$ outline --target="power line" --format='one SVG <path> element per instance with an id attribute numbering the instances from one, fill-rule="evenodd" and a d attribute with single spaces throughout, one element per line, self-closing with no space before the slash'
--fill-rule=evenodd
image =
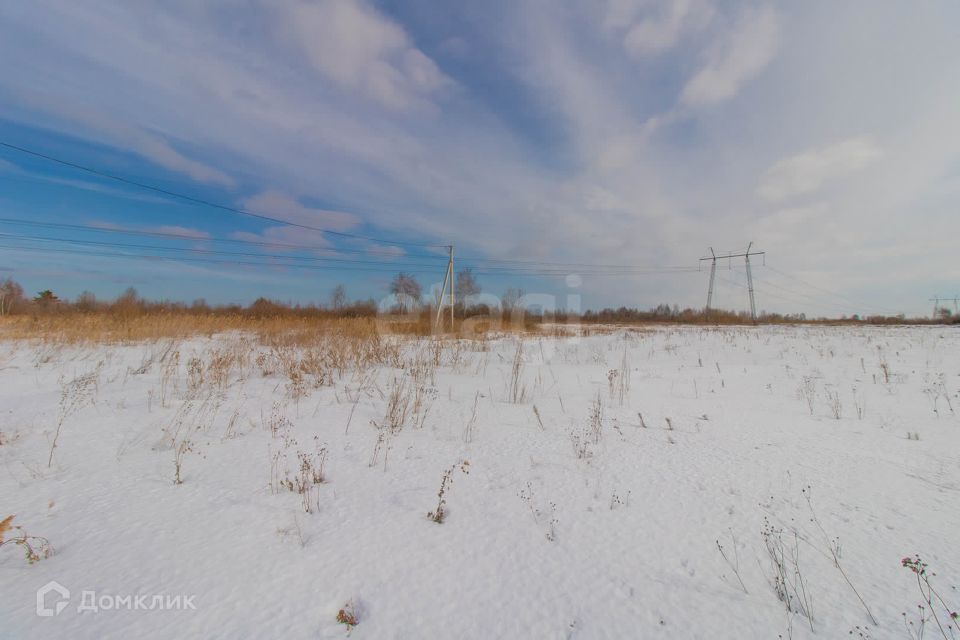
<path id="1" fill-rule="evenodd" d="M 201 254 L 273 258 L 322 262 L 334 262 L 356 264 L 367 264 L 401 266 L 413 266 L 434 267 L 437 265 L 422 263 L 386 263 L 382 261 L 360 260 L 341 258 L 311 256 L 277 255 L 273 254 L 257 253 L 234 252 L 210 249 L 182 247 L 167 247 L 129 243 L 123 243 L 77 239 L 19 235 L 15 234 L 0 233 L 0 238 L 34 241 L 55 242 L 88 246 L 96 246 L 159 251 L 171 251 Z"/>
<path id="2" fill-rule="evenodd" d="M 570 267 L 635 269 L 640 270 L 648 268 L 655 269 L 672 269 L 678 271 L 698 271 L 697 268 L 685 266 L 672 266 L 646 267 L 642 265 L 613 264 L 593 263 L 561 262 L 556 262 L 532 260 L 503 259 L 489 258 L 482 258 L 468 255 L 461 258 L 464 260 L 468 260 L 475 263 L 494 264 L 514 264 L 542 266 Z"/>
<path id="3" fill-rule="evenodd" d="M 91 167 L 6 142 L 0 140 L 0 146 L 98 176 L 186 201 L 198 205 L 206 206 L 228 212 L 291 227 L 320 232 L 335 236 L 399 246 L 411 246 L 427 248 L 449 248 L 448 244 L 419 243 L 384 239 L 321 228 L 288 221 L 245 209 L 217 203 L 124 177 Z M 648 268 L 640 265 L 608 264 L 486 258 L 468 255 L 461 258 L 472 263 L 492 265 L 527 265 L 541 267 L 608 269 L 612 268 L 627 269 L 640 271 Z M 2 221 L 27 225 L 27 220 L 3 219 Z M 677 270 L 687 270 L 683 267 L 671 267 Z M 268 243 L 273 246 L 282 246 L 278 243 Z M 182 238 L 186 239 L 201 240 L 198 238 Z M 73 227 L 83 228 L 82 224 Z M 664 267 L 653 267 L 658 270 Z"/>
<path id="4" fill-rule="evenodd" d="M 364 255 L 403 258 L 434 259 L 438 260 L 445 259 L 445 256 L 426 254 L 399 254 L 389 251 L 380 251 L 369 249 L 345 249 L 293 244 L 267 240 L 259 241 L 230 238 L 223 238 L 167 232 L 129 229 L 98 226 L 35 221 L 13 218 L 0 218 L 0 223 L 16 226 L 26 226 L 98 233 L 106 233 L 181 240 L 193 242 L 227 243 L 261 247 L 345 254 L 360 254 Z"/>
<path id="5" fill-rule="evenodd" d="M 14 218 L 0 218 L 0 222 L 17 226 L 28 226 L 41 228 L 128 235 L 179 240 L 195 242 L 227 243 L 261 247 L 269 249 L 280 248 L 317 252 L 360 254 L 371 256 L 401 259 L 443 260 L 445 256 L 425 254 L 398 254 L 391 252 L 380 252 L 373 250 L 356 250 L 316 247 L 278 242 L 218 238 L 168 232 L 110 228 L 90 225 L 33 221 Z M 503 272 L 513 274 L 531 273 L 536 274 L 566 275 L 575 270 L 582 275 L 594 274 L 600 271 L 626 275 L 642 275 L 650 273 L 677 273 L 698 271 L 692 267 L 622 265 L 528 261 L 502 261 L 524 265 L 540 265 L 540 267 L 511 267 L 483 266 L 491 263 L 495 265 L 501 261 L 465 258 L 467 265 L 490 274 Z M 71 239 L 59 238 L 65 242 L 80 242 Z M 153 249 L 158 247 L 148 246 L 143 248 Z M 92 245 L 94 241 L 83 241 Z M 578 270 L 584 266 L 587 270 Z M 31 237 L 22 236 L 25 240 Z M 111 246 L 105 242 L 100 244 Z"/>
<path id="6" fill-rule="evenodd" d="M 198 248 L 166 247 L 148 245 L 20 235 L 0 233 L 0 238 L 33 242 L 51 242 L 102 248 L 130 249 L 166 252 L 171 251 L 189 255 L 158 255 L 104 251 L 84 251 L 63 248 L 26 246 L 17 244 L 1 245 L 6 248 L 29 252 L 67 254 L 96 258 L 137 259 L 156 261 L 197 263 L 274 268 L 286 268 L 316 271 L 385 273 L 387 269 L 400 268 L 407 273 L 435 275 L 434 265 L 419 263 L 387 263 L 379 261 L 355 260 L 306 256 L 298 256 L 222 251 Z M 773 298 L 796 304 L 806 305 L 845 312 L 853 308 L 816 298 L 808 293 L 796 291 L 764 278 L 762 282 L 765 286 L 757 290 Z M 482 268 L 475 271 L 480 275 L 519 276 L 554 276 L 567 275 L 564 271 L 527 269 L 519 270 Z M 651 268 L 641 273 L 632 274 L 619 271 L 605 271 L 587 272 L 583 275 L 609 276 L 646 275 L 678 273 L 671 268 Z M 733 280 L 718 273 L 721 279 L 735 286 L 743 286 Z M 793 297 L 767 291 L 766 286 L 771 286 Z M 209 255 L 229 257 L 225 259 L 212 259 Z M 797 297 L 807 299 L 799 303 Z M 742 270 L 736 269 L 734 273 L 739 274 Z"/>
<path id="7" fill-rule="evenodd" d="M 786 302 L 796 306 L 804 306 L 818 308 L 822 311 L 817 313 L 824 313 L 825 309 L 827 315 L 835 315 L 838 311 L 842 314 L 845 310 L 835 305 L 818 301 L 798 301 L 794 298 L 786 296 L 769 291 L 763 287 L 755 288 L 766 297 Z M 740 289 L 745 283 L 744 281 L 734 280 L 718 274 L 720 279 Z M 735 269 L 734 273 L 746 273 Z"/>
<path id="8" fill-rule="evenodd" d="M 100 257 L 111 258 L 163 260 L 172 261 L 203 262 L 221 264 L 238 264 L 252 266 L 274 267 L 281 266 L 285 267 L 335 271 L 360 271 L 385 273 L 389 270 L 398 269 L 409 273 L 426 274 L 437 274 L 435 269 L 424 270 L 417 264 L 411 265 L 342 260 L 339 265 L 292 263 L 288 260 L 304 259 L 292 256 L 280 256 L 224 252 L 217 252 L 217 255 L 228 255 L 242 258 L 251 257 L 263 257 L 260 261 L 248 260 L 217 260 L 179 255 L 154 255 L 138 253 L 122 253 L 102 251 L 82 251 L 71 249 L 26 246 L 6 243 L 3 248 L 39 253 L 50 252 L 86 256 L 96 258 Z M 523 276 L 534 277 L 565 276 L 570 274 L 562 271 L 497 271 L 477 269 L 473 272 L 479 275 L 498 276 Z M 579 272 L 578 275 L 597 276 L 611 276 L 622 277 L 628 273 L 602 272 Z M 662 272 L 649 271 L 631 275 L 658 275 L 662 273 L 674 273 L 667 271 Z M 358 264 L 383 264 L 382 268 L 354 266 Z M 200 249 L 182 251 L 201 254 L 210 253 Z M 176 248 L 150 247 L 155 250 L 173 250 Z M 124 243 L 115 243 L 116 248 L 125 248 Z M 318 258 L 316 260 L 332 260 Z M 47 238 L 52 241 L 61 241 Z"/>
<path id="9" fill-rule="evenodd" d="M 336 262 L 354 264 L 366 264 L 383 265 L 387 267 L 405 267 L 410 266 L 433 267 L 437 265 L 428 263 L 414 263 L 404 262 L 402 257 L 390 262 L 329 257 L 282 255 L 262 253 L 237 252 L 191 247 L 174 247 L 56 237 L 4 233 L 0 232 L 0 238 L 45 242 L 58 242 L 85 246 L 104 247 L 158 251 L 170 251 L 209 255 L 223 255 L 241 257 L 254 257 L 321 262 Z M 569 271 L 558 269 L 530 269 L 524 268 L 512 269 L 496 267 L 481 268 L 475 272 L 490 275 L 569 275 Z M 581 275 L 638 275 L 676 273 L 675 269 L 670 267 L 660 268 L 647 267 L 641 271 L 625 270 L 605 270 L 577 272 Z"/>
<path id="10" fill-rule="evenodd" d="M 767 264 L 768 269 L 784 277 L 795 281 L 810 288 L 834 297 L 843 301 L 847 304 L 853 304 L 870 309 L 877 313 L 890 313 L 890 310 L 881 308 L 876 306 L 836 292 L 813 284 L 798 277 L 783 272 Z"/>
<path id="11" fill-rule="evenodd" d="M 281 267 L 321 271 L 366 272 L 385 273 L 384 269 L 353 266 L 304 264 L 281 262 L 273 262 L 242 260 L 222 260 L 185 256 L 171 256 L 121 253 L 117 252 L 98 252 L 48 247 L 27 247 L 16 245 L 0 244 L 0 248 L 39 253 L 59 253 L 101 258 L 144 259 L 153 261 L 188 262 L 208 263 L 213 264 L 255 266 L 272 268 Z M 436 270 L 404 270 L 408 273 L 429 274 L 435 274 Z"/>
<path id="12" fill-rule="evenodd" d="M 770 282 L 766 282 L 764 287 L 758 287 L 758 290 L 762 291 L 764 295 L 800 306 L 810 306 L 834 313 L 838 312 L 842 315 L 848 313 L 855 312 L 855 310 L 838 304 L 807 297 L 807 300 L 801 301 L 797 301 L 797 295 L 802 295 L 784 289 Z M 778 294 L 766 289 L 766 286 L 772 286 L 778 290 L 789 295 Z"/>
<path id="13" fill-rule="evenodd" d="M 446 248 L 450 245 L 391 240 L 339 231 L 293 222 L 249 210 L 218 203 L 135 180 L 7 142 L 0 141 L 2 147 L 91 174 L 194 204 L 285 226 L 324 233 L 333 236 L 399 246 L 412 246 L 428 248 Z M 692 272 L 692 268 L 680 267 L 628 265 L 485 258 L 466 256 L 464 260 L 477 265 L 476 272 L 494 275 L 543 275 L 547 276 L 566 275 L 571 269 L 583 275 L 606 275 L 621 276 Z M 6 218 L 0 222 L 98 232 L 110 232 L 202 242 L 225 242 L 245 244 L 267 248 L 285 248 L 318 252 L 361 253 L 394 257 L 386 252 L 364 251 L 307 246 L 265 241 L 261 242 L 216 238 L 200 238 L 184 234 L 99 228 L 61 223 L 46 223 Z M 164 251 L 192 251 L 185 249 L 139 245 L 21 236 L 26 240 L 53 241 L 92 245 L 134 248 Z M 354 261 L 342 259 L 316 257 L 316 261 L 335 261 L 358 264 L 379 264 L 375 262 Z M 258 258 L 257 254 L 246 254 L 207 250 L 202 252 Z M 504 266 L 500 267 L 490 265 L 529 265 L 529 268 Z M 287 256 L 291 259 L 305 260 L 309 258 Z M 416 256 L 425 259 L 436 258 L 440 256 Z M 18 236 L 5 235 L 11 239 Z"/>
<path id="14" fill-rule="evenodd" d="M 791 297 L 772 292 L 763 287 L 757 287 L 756 290 L 767 296 L 790 303 L 796 306 L 807 306 L 818 307 L 823 310 L 829 310 L 830 313 L 841 313 L 849 312 L 850 308 L 835 303 L 812 297 L 810 295 L 790 290 L 768 280 L 762 279 L 761 284 L 768 285 L 793 296 Z M 746 283 L 740 279 L 734 280 L 718 274 L 722 280 L 739 288 Z M 734 274 L 745 274 L 745 271 L 738 269 L 732 269 Z M 805 298 L 807 300 L 797 300 L 797 296 Z"/>
<path id="15" fill-rule="evenodd" d="M 791 289 L 764 277 L 761 280 L 761 284 L 775 288 L 787 295 L 773 293 L 765 288 L 758 287 L 757 290 L 768 296 L 797 305 L 808 305 L 822 309 L 828 310 L 832 313 L 853 314 L 863 310 L 849 301 L 842 303 L 832 301 L 803 292 Z M 883 315 L 897 315 L 888 310 L 883 310 Z M 722 278 L 728 282 L 733 283 L 730 279 Z M 741 273 L 741 270 L 734 270 L 735 273 Z M 800 301 L 796 298 L 805 298 Z"/>
<path id="16" fill-rule="evenodd" d="M 326 229 L 293 222 L 240 208 L 217 203 L 204 199 L 188 195 L 127 178 L 88 166 L 66 160 L 6 142 L 0 140 L 0 146 L 65 166 L 89 173 L 97 176 L 183 200 L 187 202 L 282 225 L 320 232 L 339 237 L 363 240 L 385 244 L 408 246 L 431 247 L 445 247 L 449 245 L 419 243 L 382 239 Z"/>
<path id="17" fill-rule="evenodd" d="M 286 243 L 267 240 L 258 241 L 200 236 L 196 235 L 167 232 L 107 227 L 103 226 L 26 220 L 19 218 L 0 218 L 0 224 L 80 231 L 95 233 L 104 233 L 172 239 L 197 242 L 225 243 L 274 248 L 334 253 L 357 254 L 402 258 L 416 258 L 430 260 L 446 260 L 446 255 L 419 253 L 415 254 L 407 253 L 401 255 L 388 251 L 330 248 Z M 674 271 L 679 272 L 690 272 L 697 271 L 695 267 L 677 266 L 650 266 L 619 264 L 608 264 L 501 259 L 492 259 L 467 256 L 460 258 L 469 265 L 481 267 L 486 265 L 528 265 L 532 267 L 559 268 L 618 269 L 633 273 Z M 510 269 L 511 271 L 523 270 L 523 266 Z M 489 269 L 499 269 L 495 266 L 490 266 Z"/>
<path id="18" fill-rule="evenodd" d="M 816 297 L 808 293 L 789 288 L 775 282 L 765 277 L 764 283 L 792 295 L 805 298 L 818 306 L 838 309 L 849 312 L 861 312 L 864 308 L 875 313 L 889 315 L 897 315 L 897 312 L 872 305 L 867 303 L 818 286 L 779 270 L 765 263 L 765 268 L 777 274 L 825 294 L 841 302 L 832 302 L 821 297 Z M 780 296 L 774 296 L 782 299 L 789 300 Z"/>

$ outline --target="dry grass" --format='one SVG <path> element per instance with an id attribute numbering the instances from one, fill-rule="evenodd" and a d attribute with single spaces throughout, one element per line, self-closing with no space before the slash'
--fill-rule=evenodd
<path id="1" fill-rule="evenodd" d="M 469 461 L 463 460 L 449 467 L 444 473 L 438 494 L 438 503 L 436 508 L 427 514 L 428 519 L 438 524 L 443 523 L 446 517 L 446 506 L 447 508 L 446 496 L 453 482 L 454 473 L 458 470 L 465 475 L 469 475 Z"/>
<path id="2" fill-rule="evenodd" d="M 37 340 L 59 344 L 118 343 L 153 341 L 164 339 L 214 335 L 234 332 L 257 335 L 262 343 L 280 342 L 291 345 L 305 345 L 316 341 L 319 336 L 334 334 L 356 337 L 368 337 L 384 332 L 421 335 L 429 332 L 429 325 L 422 334 L 420 324 L 393 323 L 389 320 L 366 318 L 351 318 L 333 319 L 286 317 L 262 318 L 240 315 L 211 314 L 207 315 L 166 313 L 146 314 L 129 317 L 107 313 L 86 314 L 73 313 L 61 315 L 9 316 L 0 317 L 0 338 Z"/>
<path id="3" fill-rule="evenodd" d="M 71 416 L 79 411 L 85 406 L 94 402 L 97 393 L 101 368 L 104 361 L 100 361 L 94 371 L 78 376 L 69 382 L 61 380 L 61 392 L 59 418 L 56 426 L 51 445 L 48 460 L 48 468 L 52 466 L 54 455 L 64 422 Z"/>
<path id="4" fill-rule="evenodd" d="M 337 622 L 346 626 L 349 634 L 353 627 L 359 625 L 358 615 L 352 601 L 351 601 L 338 611 L 336 618 Z"/>
<path id="5" fill-rule="evenodd" d="M 48 540 L 44 537 L 27 535 L 20 526 L 12 525 L 15 515 L 11 515 L 0 521 L 0 547 L 11 544 L 22 548 L 27 562 L 32 564 L 42 559 L 48 558 L 53 554 L 53 550 Z M 5 539 L 5 534 L 11 531 L 19 532 L 15 536 L 9 539 Z"/>
<path id="6" fill-rule="evenodd" d="M 0 543 L 4 542 L 4 534 L 12 528 L 12 522 L 15 516 L 11 515 L 6 518 L 0 522 Z"/>
<path id="7" fill-rule="evenodd" d="M 435 334 L 428 313 L 412 318 L 385 314 L 374 317 L 317 317 L 288 314 L 266 317 L 240 313 L 212 313 L 204 314 L 170 311 L 145 312 L 131 315 L 106 310 L 92 313 L 78 312 L 0 316 L 0 340 L 25 339 L 56 345 L 133 343 L 234 333 L 258 336 L 260 343 L 274 345 L 309 346 L 331 335 L 367 339 L 377 336 L 410 336 L 425 337 Z M 444 334 L 452 338 L 486 341 L 490 334 L 525 334 L 559 338 L 596 332 L 598 328 L 539 324 L 530 318 L 518 322 L 502 321 L 497 318 L 475 317 L 457 321 L 454 331 Z"/>
<path id="8" fill-rule="evenodd" d="M 522 382 L 522 376 L 524 367 L 523 346 L 523 340 L 518 342 L 511 369 L 510 378 L 508 383 L 507 400 L 513 404 L 519 404 L 525 401 L 527 393 L 526 387 Z"/>

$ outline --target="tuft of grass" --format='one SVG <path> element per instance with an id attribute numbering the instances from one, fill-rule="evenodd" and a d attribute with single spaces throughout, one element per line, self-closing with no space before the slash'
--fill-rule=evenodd
<path id="1" fill-rule="evenodd" d="M 816 390 L 816 384 L 814 378 L 806 375 L 797 390 L 797 394 L 798 398 L 804 401 L 807 405 L 810 415 L 813 415 L 815 402 Z"/>
<path id="2" fill-rule="evenodd" d="M 917 621 L 908 620 L 906 612 L 902 613 L 906 629 L 911 638 L 923 639 L 926 625 L 932 620 L 935 624 L 940 635 L 944 640 L 954 640 L 957 634 L 960 617 L 956 609 L 949 606 L 931 582 L 931 578 L 937 575 L 928 571 L 928 564 L 921 559 L 918 554 L 911 557 L 904 557 L 901 561 L 901 566 L 915 574 L 916 582 L 923 602 L 918 606 Z"/>
<path id="3" fill-rule="evenodd" d="M 603 414 L 602 399 L 599 391 L 590 408 L 589 417 L 589 430 L 593 444 L 599 444 L 602 438 L 602 430 Z"/>
<path id="4" fill-rule="evenodd" d="M 59 417 L 51 444 L 48 460 L 48 468 L 52 467 L 52 462 L 64 422 L 68 418 L 82 409 L 86 404 L 94 402 L 98 387 L 100 374 L 104 362 L 101 360 L 93 371 L 76 377 L 68 382 L 61 381 L 61 393 Z"/>
<path id="5" fill-rule="evenodd" d="M 193 451 L 193 447 L 192 442 L 188 439 L 184 439 L 175 445 L 174 450 L 174 457 L 175 473 L 174 484 L 179 485 L 183 483 L 181 475 L 182 465 L 183 460 L 186 454 Z"/>
<path id="6" fill-rule="evenodd" d="M 319 510 L 319 486 L 327 481 L 324 469 L 329 449 L 319 443 L 319 436 L 314 436 L 314 452 L 298 450 L 296 454 L 297 463 L 294 471 L 285 470 L 288 449 L 297 443 L 288 433 L 283 438 L 283 447 L 271 455 L 271 477 L 270 482 L 271 492 L 275 494 L 284 489 L 297 494 L 301 497 L 301 503 L 305 513 L 313 513 Z"/>
<path id="7" fill-rule="evenodd" d="M 9 544 L 13 544 L 22 548 L 28 563 L 33 564 L 42 559 L 48 558 L 53 554 L 53 550 L 48 540 L 44 537 L 28 535 L 20 526 L 12 525 L 15 515 L 11 515 L 0 521 L 0 548 Z M 12 531 L 20 532 L 9 539 L 5 538 L 6 534 Z"/>
<path id="8" fill-rule="evenodd" d="M 469 461 L 462 461 L 453 465 L 444 472 L 438 494 L 438 503 L 436 508 L 427 514 L 427 517 L 434 522 L 440 524 L 444 522 L 446 515 L 446 495 L 453 482 L 453 477 L 454 473 L 458 468 L 464 475 L 469 474 Z"/>
<path id="9" fill-rule="evenodd" d="M 835 391 L 825 390 L 825 394 L 829 408 L 830 408 L 831 414 L 836 420 L 840 420 L 842 416 L 842 404 L 839 392 Z"/>
<path id="10" fill-rule="evenodd" d="M 527 391 L 526 387 L 522 382 L 522 376 L 524 367 L 523 350 L 523 343 L 522 340 L 518 342 L 511 369 L 508 387 L 508 401 L 513 404 L 520 404 L 525 401 Z"/>
<path id="11" fill-rule="evenodd" d="M 536 405 L 533 405 L 533 412 L 537 420 L 539 428 L 541 432 L 545 431 L 544 424 L 539 411 Z"/>
<path id="12" fill-rule="evenodd" d="M 469 443 L 473 441 L 473 434 L 478 416 L 479 391 L 475 393 L 475 398 L 472 411 L 471 416 L 465 427 L 463 436 L 464 442 Z M 534 410 L 536 413 L 536 409 L 534 406 Z"/>
<path id="13" fill-rule="evenodd" d="M 593 454 L 590 444 L 590 438 L 588 433 L 579 433 L 574 431 L 570 433 L 570 438 L 574 453 L 577 459 L 584 460 L 589 460 Z"/>
<path id="14" fill-rule="evenodd" d="M 782 529 L 774 528 L 765 517 L 761 534 L 771 568 L 770 582 L 775 594 L 788 613 L 797 613 L 806 618 L 811 630 L 814 631 L 813 625 L 812 600 L 806 580 L 801 570 L 799 552 L 799 535 L 794 531 L 792 537 L 785 537 Z"/>
<path id="15" fill-rule="evenodd" d="M 745 594 L 749 594 L 741 575 L 737 540 L 731 529 L 730 532 L 732 554 L 728 554 L 718 538 L 716 541 L 716 545 L 720 554 L 725 562 L 737 579 L 741 588 Z"/>
<path id="16" fill-rule="evenodd" d="M 355 606 L 352 601 L 348 601 L 338 612 L 336 618 L 337 623 L 347 626 L 348 633 L 359 624 L 359 621 Z"/>

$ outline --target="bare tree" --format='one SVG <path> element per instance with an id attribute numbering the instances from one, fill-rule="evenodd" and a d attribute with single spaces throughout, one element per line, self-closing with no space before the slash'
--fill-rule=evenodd
<path id="1" fill-rule="evenodd" d="M 519 304 L 524 295 L 523 289 L 508 288 L 501 298 L 501 304 L 503 312 L 509 312 L 514 310 Z"/>
<path id="2" fill-rule="evenodd" d="M 478 295 L 482 291 L 481 287 L 473 273 L 472 268 L 468 267 L 458 271 L 456 282 L 456 291 L 457 295 L 461 300 L 465 299 L 469 296 Z"/>
<path id="3" fill-rule="evenodd" d="M 96 310 L 97 306 L 97 302 L 95 294 L 89 291 L 83 291 L 76 299 L 75 307 L 82 312 L 91 312 Z"/>
<path id="4" fill-rule="evenodd" d="M 143 302 L 135 288 L 129 286 L 125 291 L 120 294 L 113 303 L 112 310 L 123 315 L 134 315 L 141 311 L 143 307 Z"/>
<path id="5" fill-rule="evenodd" d="M 24 293 L 22 287 L 15 281 L 8 277 L 0 283 L 0 315 L 7 315 L 17 306 L 24 301 Z"/>
<path id="6" fill-rule="evenodd" d="M 412 275 L 401 272 L 391 281 L 389 289 L 390 293 L 396 296 L 398 306 L 400 311 L 404 313 L 409 309 L 413 309 L 420 302 L 422 290 L 420 284 Z"/>
<path id="7" fill-rule="evenodd" d="M 335 311 L 341 311 L 347 304 L 347 296 L 345 286 L 338 283 L 331 293 L 330 300 L 331 308 Z"/>

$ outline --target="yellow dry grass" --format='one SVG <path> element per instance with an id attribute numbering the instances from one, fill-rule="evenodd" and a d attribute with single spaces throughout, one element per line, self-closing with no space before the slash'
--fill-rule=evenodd
<path id="1" fill-rule="evenodd" d="M 391 335 L 420 336 L 434 335 L 429 316 L 424 314 L 413 317 L 389 315 L 370 317 L 338 317 L 283 315 L 272 317 L 220 313 L 202 314 L 164 311 L 135 314 L 123 314 L 106 311 L 93 313 L 70 313 L 0 316 L 0 340 L 33 340 L 55 344 L 97 344 L 149 342 L 164 339 L 181 339 L 235 333 L 257 336 L 262 343 L 296 345 L 313 344 L 327 336 L 336 336 L 359 340 Z M 534 333 L 546 336 L 559 337 L 570 334 L 569 329 L 558 327 L 539 327 L 529 322 L 502 322 L 497 318 L 474 317 L 466 320 L 457 320 L 455 331 L 443 333 L 448 337 L 483 339 L 491 333 Z"/>
<path id="2" fill-rule="evenodd" d="M 172 338 L 185 338 L 239 332 L 259 336 L 263 341 L 281 338 L 294 343 L 300 338 L 308 339 L 321 335 L 337 334 L 353 337 L 368 337 L 380 333 L 393 333 L 392 324 L 371 318 L 317 318 L 283 317 L 264 318 L 239 315 L 211 314 L 207 315 L 166 313 L 146 314 L 126 317 L 107 313 L 85 314 L 72 314 L 24 316 L 8 316 L 0 318 L 0 339 L 21 340 L 39 340 L 65 344 L 138 342 Z M 401 333 L 417 332 L 399 325 L 396 332 Z"/>
<path id="3" fill-rule="evenodd" d="M 14 518 L 14 515 L 11 515 L 6 518 L 0 522 L 0 543 L 4 542 L 4 534 L 12 528 L 12 522 Z"/>

